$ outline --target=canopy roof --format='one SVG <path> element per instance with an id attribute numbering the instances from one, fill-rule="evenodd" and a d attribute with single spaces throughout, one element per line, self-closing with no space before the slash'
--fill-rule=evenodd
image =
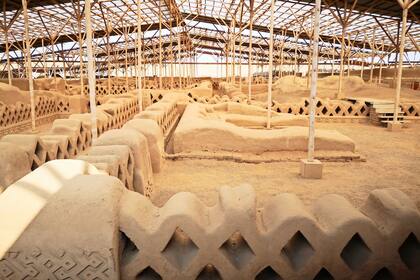
<path id="1" fill-rule="evenodd" d="M 269 35 L 270 1 L 210 0 L 147 0 L 141 2 L 141 23 L 144 40 L 143 47 L 146 61 L 157 61 L 159 54 L 159 46 L 161 41 L 164 60 L 176 59 L 179 51 L 183 56 L 192 53 L 199 55 L 204 54 L 216 57 L 218 61 L 225 61 L 227 53 L 235 53 L 238 58 L 246 61 L 249 57 L 250 38 L 252 38 L 252 61 L 267 61 Z M 383 58 L 397 50 L 399 42 L 402 9 L 396 0 L 322 0 L 320 35 L 321 43 L 320 51 L 321 59 L 330 60 L 339 56 L 344 24 L 345 32 L 346 56 L 354 60 L 372 55 L 372 48 L 376 57 Z M 41 57 L 43 53 L 47 53 L 49 59 L 76 61 L 80 55 L 79 40 L 85 38 L 84 1 L 28 0 L 29 12 L 30 34 L 34 58 Z M 122 59 L 127 54 L 133 62 L 136 48 L 137 24 L 137 0 L 97 0 L 92 7 L 92 18 L 95 41 L 95 54 L 99 63 L 111 55 L 114 60 Z M 286 62 L 297 56 L 299 60 L 304 62 L 311 51 L 310 40 L 312 33 L 312 12 L 315 1 L 305 0 L 275 1 L 274 32 L 275 59 L 283 49 Z M 2 35 L 0 39 L 0 50 L 3 54 L 2 58 L 5 62 L 6 38 L 6 31 L 13 61 L 23 61 L 24 20 L 21 0 L 3 0 Z M 408 33 L 405 47 L 406 51 L 420 51 L 420 3 L 411 8 L 408 17 Z M 253 17 L 252 36 L 250 30 L 250 21 Z"/>

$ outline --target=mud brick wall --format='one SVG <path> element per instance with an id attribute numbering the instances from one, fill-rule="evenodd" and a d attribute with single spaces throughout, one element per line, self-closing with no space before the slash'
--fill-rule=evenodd
<path id="1" fill-rule="evenodd" d="M 414 203 L 401 191 L 394 189 L 384 189 L 372 191 L 361 208 L 357 209 L 341 196 L 333 194 L 323 196 L 309 206 L 305 206 L 294 194 L 278 194 L 266 202 L 262 208 L 257 208 L 256 197 L 252 186 L 221 187 L 218 203 L 211 207 L 206 206 L 192 193 L 179 193 L 174 196 L 161 208 L 154 206 L 146 196 L 125 189 L 120 181 L 113 177 L 104 175 L 85 175 L 74 172 L 55 182 L 60 185 L 53 196 L 49 195 L 38 212 L 22 211 L 29 216 L 30 224 L 22 229 L 11 245 L 3 249 L 0 264 L 0 279 L 22 279 L 22 277 L 62 279 L 68 277 L 77 279 L 201 279 L 418 279 L 420 274 L 420 252 L 419 248 L 420 224 L 420 214 Z M 17 181 L 0 198 L 19 194 L 17 188 L 24 188 L 36 178 L 29 174 L 24 181 Z M 49 167 L 42 167 L 33 172 L 49 172 L 52 167 L 57 172 L 50 172 L 51 176 L 62 173 L 68 166 L 63 165 L 66 161 L 51 162 Z M 10 222 L 10 214 L 18 218 L 21 205 L 9 206 L 6 219 L 0 219 L 0 223 Z M 34 182 L 42 190 L 48 190 L 51 186 Z M 4 227 L 0 227 L 0 235 L 5 234 Z"/>
<path id="2" fill-rule="evenodd" d="M 99 174 L 95 168 L 81 161 L 70 160 L 50 161 L 14 184 L 3 193 L 0 198 L 0 234 L 1 238 L 0 247 L 0 279 L 119 279 L 119 250 L 120 234 L 118 227 L 119 200 L 123 188 L 120 181 L 113 177 Z"/>
<path id="3" fill-rule="evenodd" d="M 57 159 L 67 159 L 76 157 L 91 146 L 92 142 L 90 114 L 73 114 L 67 119 L 57 119 L 53 122 L 52 127 L 49 131 L 35 135 L 15 134 L 10 134 L 5 136 L 0 139 L 0 146 L 3 147 L 0 151 L 0 159 L 3 164 L 0 167 L 0 185 L 5 188 L 22 176 L 37 168 L 46 162 Z M 98 106 L 98 133 L 99 135 L 110 129 L 121 128 L 138 110 L 137 104 L 135 98 L 120 98 L 115 101 L 112 100 L 103 105 Z M 25 160 L 14 160 L 17 158 Z"/>
<path id="4" fill-rule="evenodd" d="M 145 198 L 135 193 L 126 192 L 121 200 L 120 229 L 130 241 L 123 252 L 121 263 L 121 279 L 147 279 L 202 279 L 417 279 L 420 274 L 420 257 L 418 237 L 420 233 L 420 218 L 418 210 L 406 195 L 395 189 L 376 190 L 372 192 L 361 209 L 356 209 L 342 197 L 334 194 L 324 196 L 307 208 L 294 194 L 280 194 L 275 196 L 260 209 L 256 209 L 255 194 L 251 187 L 225 188 L 220 190 L 219 203 L 213 207 L 206 207 L 191 193 L 181 193 L 174 196 L 161 208 L 155 207 Z"/>
<path id="5" fill-rule="evenodd" d="M 180 95 L 174 94 L 166 94 L 160 98 L 158 102 L 153 103 L 152 105 L 148 107 L 142 112 L 134 116 L 134 119 L 150 119 L 156 121 L 159 126 L 162 130 L 162 133 L 166 136 L 180 117 L 180 111 L 178 108 L 178 102 L 182 99 Z"/>
<path id="6" fill-rule="evenodd" d="M 6 104 L 0 101 L 0 131 L 5 130 L 12 126 L 15 126 L 22 123 L 31 121 L 31 107 L 29 103 L 18 102 L 15 104 Z M 57 97 L 37 96 L 35 99 L 35 115 L 37 119 L 45 118 L 50 116 L 64 114 L 68 114 L 70 110 L 69 100 L 64 97 Z"/>

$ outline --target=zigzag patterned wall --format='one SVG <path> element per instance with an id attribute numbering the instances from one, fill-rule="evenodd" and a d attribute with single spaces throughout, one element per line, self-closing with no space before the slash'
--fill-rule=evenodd
<path id="1" fill-rule="evenodd" d="M 341 196 L 332 194 L 323 196 L 307 207 L 294 194 L 278 194 L 266 202 L 262 208 L 257 208 L 254 190 L 249 185 L 234 188 L 224 187 L 220 188 L 219 201 L 215 206 L 207 207 L 192 193 L 177 193 L 161 208 L 154 206 L 147 197 L 135 192 L 125 190 L 121 182 L 113 177 L 102 175 L 81 175 L 65 181 L 61 190 L 49 200 L 44 208 L 25 230 L 17 242 L 0 261 L 0 279 L 7 279 L 68 279 L 118 279 L 118 273 L 122 279 L 387 279 L 420 279 L 420 214 L 414 203 L 401 191 L 394 189 L 384 189 L 372 191 L 361 208 L 357 209 Z M 46 219 L 59 210 L 60 217 L 49 223 Z M 67 168 L 61 163 L 62 167 L 54 168 L 59 176 Z M 120 257 L 108 253 L 121 251 Z M 35 233 L 40 240 L 30 240 Z M 46 170 L 59 163 L 50 163 Z M 55 236 L 49 243 L 47 236 Z M 15 187 L 6 190 L 11 194 Z M 62 206 L 70 204 L 69 210 Z M 62 229 L 68 222 L 70 227 Z M 111 236 L 107 239 L 98 236 Z M 91 222 L 85 221 L 91 217 Z"/>

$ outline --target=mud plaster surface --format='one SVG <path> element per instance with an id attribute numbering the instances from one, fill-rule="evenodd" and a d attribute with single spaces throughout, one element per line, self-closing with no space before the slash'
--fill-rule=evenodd
<path id="1" fill-rule="evenodd" d="M 258 164 L 240 163 L 228 161 L 204 160 L 188 160 L 166 161 L 161 172 L 155 175 L 155 182 L 156 194 L 151 200 L 160 207 L 173 195 L 178 192 L 186 191 L 195 193 L 206 205 L 214 205 L 217 200 L 218 190 L 222 185 L 235 186 L 242 184 L 250 184 L 255 188 L 259 206 L 269 197 L 282 192 L 295 193 L 307 205 L 324 194 L 332 193 L 341 194 L 357 207 L 361 206 L 370 191 L 374 189 L 394 187 L 400 189 L 412 198 L 420 210 L 420 125 L 413 125 L 400 133 L 388 132 L 384 127 L 378 127 L 367 124 L 330 124 L 318 123 L 319 128 L 335 129 L 352 138 L 356 143 L 356 151 L 366 157 L 367 162 L 333 163 L 325 163 L 323 176 L 323 180 L 316 180 L 300 179 L 299 174 L 299 163 L 293 162 L 265 163 Z"/>

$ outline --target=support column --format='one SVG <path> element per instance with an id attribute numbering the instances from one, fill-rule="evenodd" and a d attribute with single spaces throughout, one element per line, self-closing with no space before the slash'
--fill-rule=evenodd
<path id="1" fill-rule="evenodd" d="M 162 6 L 161 0 L 158 1 L 159 5 L 159 89 L 162 89 L 162 32 L 162 17 L 161 4 Z"/>
<path id="2" fill-rule="evenodd" d="M 404 53 L 405 44 L 405 40 L 407 28 L 407 19 L 408 11 L 412 6 L 418 2 L 418 0 L 398 0 L 399 4 L 403 9 L 402 21 L 402 25 L 401 38 L 399 44 L 399 59 L 397 77 L 397 81 L 395 98 L 394 111 L 394 118 L 392 123 L 388 123 L 388 130 L 397 130 L 401 127 L 401 123 L 398 122 L 398 117 L 400 102 L 401 85 L 403 65 Z"/>
<path id="3" fill-rule="evenodd" d="M 378 80 L 377 79 L 378 86 L 380 86 L 382 79 L 382 75 L 383 61 L 385 57 L 383 53 L 384 51 L 384 40 L 382 37 L 381 47 L 380 64 Z"/>
<path id="4" fill-rule="evenodd" d="M 342 29 L 341 49 L 340 56 L 340 68 L 339 79 L 338 92 L 336 96 L 336 99 L 340 99 L 343 98 L 342 88 L 344 72 L 344 58 L 346 45 L 345 44 L 346 28 L 347 28 L 346 24 L 343 24 Z"/>
<path id="5" fill-rule="evenodd" d="M 107 84 L 108 94 L 111 94 L 111 74 L 110 76 L 111 70 L 111 60 L 110 47 L 111 49 L 110 40 L 110 35 L 109 37 L 111 27 L 109 26 L 107 26 L 107 35 L 106 33 L 107 41 L 107 47 L 106 45 L 107 53 L 107 74 L 108 72 L 107 79 Z"/>
<path id="6" fill-rule="evenodd" d="M 79 66 L 81 94 L 81 96 L 85 96 L 84 88 L 83 63 L 84 63 L 83 58 L 83 43 L 82 30 L 81 32 L 82 26 L 82 16 L 81 5 L 80 0 L 78 1 L 77 18 L 78 40 L 79 44 L 79 52 L 80 60 L 79 58 L 80 64 Z"/>
<path id="7" fill-rule="evenodd" d="M 179 23 L 177 20 L 177 30 L 178 34 L 177 38 L 178 50 L 178 70 L 179 86 L 180 90 L 182 88 L 182 84 L 181 69 L 181 34 L 179 30 Z"/>
<path id="8" fill-rule="evenodd" d="M 124 37 L 125 45 L 124 43 L 125 51 L 125 70 L 124 72 L 125 76 L 125 80 L 126 90 L 128 93 L 129 89 L 128 72 L 128 29 L 126 26 L 124 29 Z"/>
<path id="9" fill-rule="evenodd" d="M 374 28 L 373 32 L 372 43 L 370 45 L 372 53 L 372 59 L 370 69 L 370 75 L 369 82 L 372 83 L 373 81 L 373 80 L 374 62 L 376 49 L 375 36 L 375 32 L 376 30 Z"/>
<path id="10" fill-rule="evenodd" d="M 29 24 L 28 19 L 27 2 L 26 0 L 22 0 L 22 5 L 24 16 L 25 41 L 26 61 L 27 65 L 26 69 L 27 71 L 27 75 L 29 86 L 30 99 L 31 111 L 31 124 L 32 132 L 36 132 L 36 125 L 35 120 L 36 116 L 35 107 L 35 103 L 34 90 L 32 73 L 31 50 L 30 40 L 29 35 Z"/>
<path id="11" fill-rule="evenodd" d="M 303 178 L 320 179 L 322 176 L 322 163 L 318 160 L 314 160 L 315 140 L 315 107 L 317 88 L 318 66 L 318 55 L 319 33 L 319 24 L 321 0 L 316 0 L 316 3 L 314 16 L 315 20 L 314 21 L 313 44 L 312 46 L 313 50 L 311 76 L 311 88 L 309 102 L 309 124 L 308 147 L 308 158 L 301 161 L 301 168 L 300 173 Z"/>
<path id="12" fill-rule="evenodd" d="M 142 90 L 142 41 L 141 20 L 142 22 L 141 15 L 141 0 L 137 0 L 137 78 L 138 90 L 137 94 L 138 98 L 138 103 L 139 111 L 140 113 L 143 109 L 142 104 L 143 101 Z"/>
<path id="13" fill-rule="evenodd" d="M 335 46 L 335 37 L 333 40 L 332 51 L 333 49 L 332 58 L 332 63 L 331 76 L 334 76 L 335 60 L 335 51 L 336 53 Z"/>
<path id="14" fill-rule="evenodd" d="M 8 79 L 8 84 L 11 85 L 12 85 L 12 76 L 10 60 L 9 50 L 8 33 L 9 29 L 6 25 L 6 18 L 5 16 L 4 22 L 5 44 L 5 51 L 7 67 Z"/>
<path id="15" fill-rule="evenodd" d="M 269 70 L 268 85 L 268 90 L 267 111 L 267 128 L 271 128 L 271 118 L 272 92 L 273 68 L 273 44 L 274 38 L 273 32 L 274 18 L 274 14 L 275 0 L 271 0 L 270 17 L 270 30 L 269 51 L 269 67 L 268 72 Z"/>
<path id="16" fill-rule="evenodd" d="M 364 61 L 365 63 L 364 53 L 366 42 L 366 36 L 363 43 L 363 49 L 361 55 L 362 53 L 362 62 L 360 76 L 363 80 L 364 70 Z"/>
<path id="17" fill-rule="evenodd" d="M 88 79 L 89 93 L 91 116 L 91 120 L 92 136 L 93 140 L 97 140 L 97 128 L 96 105 L 96 92 L 95 90 L 96 86 L 96 82 L 94 64 L 94 58 L 92 44 L 92 34 L 91 11 L 91 0 L 85 0 L 85 13 L 86 35 L 86 44 L 88 60 Z"/>

